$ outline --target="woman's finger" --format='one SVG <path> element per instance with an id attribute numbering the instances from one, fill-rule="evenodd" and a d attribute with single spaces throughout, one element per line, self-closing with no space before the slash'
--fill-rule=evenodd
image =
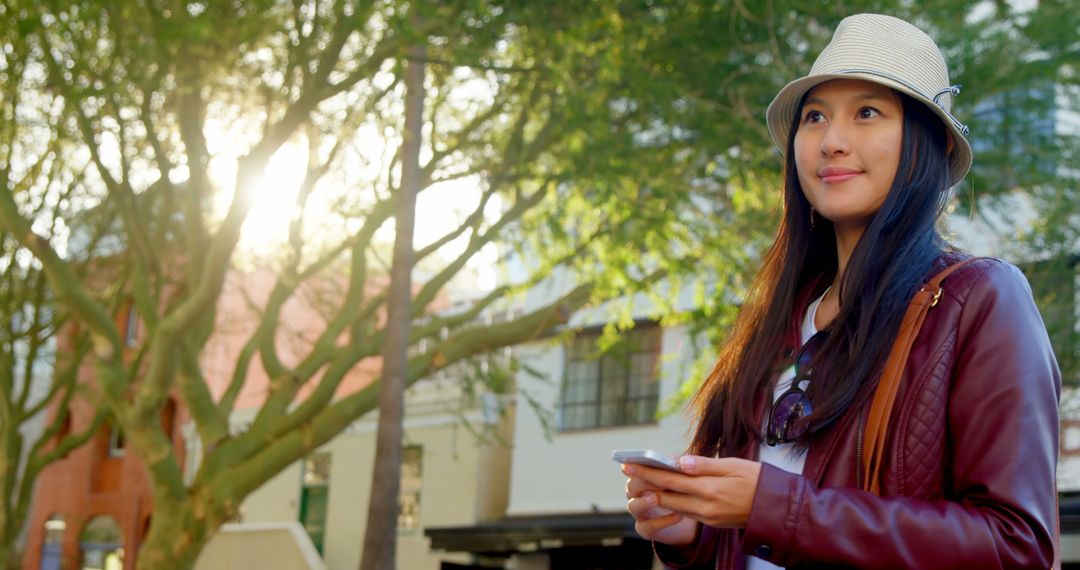
<path id="1" fill-rule="evenodd" d="M 681 459 L 685 472 L 675 472 L 639 465 L 624 465 L 624 472 L 632 478 L 639 478 L 647 484 L 665 491 L 707 498 L 711 498 L 719 491 L 726 492 L 733 489 L 738 493 L 748 492 L 752 495 L 756 488 L 760 470 L 760 463 L 732 458 L 717 459 L 683 456 Z"/>
<path id="2" fill-rule="evenodd" d="M 645 514 L 652 506 L 647 503 L 644 498 L 630 498 L 627 503 L 627 509 L 628 511 L 636 521 L 641 521 L 650 518 Z"/>
<path id="3" fill-rule="evenodd" d="M 694 492 L 684 493 L 662 490 L 649 494 L 655 497 L 659 506 L 682 513 L 691 518 L 712 526 L 745 526 L 751 510 L 756 489 L 760 465 L 749 463 L 743 473 L 741 468 L 738 474 L 719 476 L 706 476 L 690 477 L 695 480 Z"/>
<path id="4" fill-rule="evenodd" d="M 710 502 L 699 497 L 678 493 L 658 491 L 653 495 L 657 500 L 656 504 L 661 508 L 672 511 L 683 513 L 697 520 L 700 520 L 712 514 L 712 511 Z"/>
<path id="5" fill-rule="evenodd" d="M 690 455 L 680 457 L 680 471 L 688 475 L 701 476 L 705 475 L 726 477 L 731 476 L 741 476 L 752 470 L 755 462 L 739 458 L 727 457 L 714 458 Z"/>
<path id="6" fill-rule="evenodd" d="M 639 478 L 631 477 L 627 479 L 626 490 L 626 496 L 628 500 L 640 496 L 646 492 L 659 490 L 659 488 Z"/>
<path id="7" fill-rule="evenodd" d="M 655 539 L 658 533 L 678 523 L 683 519 L 683 515 L 674 512 L 665 516 L 647 519 L 647 520 L 639 520 L 635 525 L 635 529 L 638 534 L 647 540 L 651 540 Z"/>
<path id="8" fill-rule="evenodd" d="M 656 494 L 651 492 L 642 497 L 633 498 L 628 501 L 628 510 L 633 517 L 637 520 L 643 520 L 665 516 L 671 513 L 672 510 L 658 505 L 658 498 Z"/>
<path id="9" fill-rule="evenodd" d="M 632 479 L 640 479 L 645 486 L 657 489 L 661 489 L 685 493 L 692 493 L 696 486 L 695 477 L 672 471 L 640 465 L 625 464 L 623 471 Z"/>

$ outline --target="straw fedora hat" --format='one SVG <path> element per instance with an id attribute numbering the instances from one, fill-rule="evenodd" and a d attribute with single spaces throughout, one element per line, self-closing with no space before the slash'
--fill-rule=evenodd
<path id="1" fill-rule="evenodd" d="M 967 139 L 968 129 L 951 114 L 952 97 L 959 93 L 959 86 L 951 85 L 945 60 L 935 42 L 924 32 L 907 22 L 894 17 L 876 14 L 858 14 L 842 19 L 830 42 L 817 58 L 809 74 L 786 85 L 776 96 L 767 109 L 767 122 L 772 138 L 782 152 L 786 152 L 790 127 L 804 94 L 818 84 L 834 79 L 861 79 L 881 84 L 910 96 L 928 106 L 942 121 L 952 135 L 954 145 L 950 158 L 950 185 L 954 185 L 963 179 L 972 164 L 972 150 Z"/>

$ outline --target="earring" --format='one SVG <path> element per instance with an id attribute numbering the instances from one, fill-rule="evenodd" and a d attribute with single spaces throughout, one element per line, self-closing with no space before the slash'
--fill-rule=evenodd
<path id="1" fill-rule="evenodd" d="M 810 229 L 813 231 L 815 227 L 815 211 L 813 207 L 812 207 L 810 211 Z"/>

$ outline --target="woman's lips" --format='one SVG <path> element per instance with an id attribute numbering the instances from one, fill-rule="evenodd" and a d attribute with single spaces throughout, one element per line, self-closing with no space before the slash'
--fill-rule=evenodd
<path id="1" fill-rule="evenodd" d="M 856 177 L 859 173 L 850 173 L 833 175 L 823 176 L 821 178 L 823 182 L 828 183 L 837 183 L 845 181 L 852 178 Z"/>
<path id="2" fill-rule="evenodd" d="M 826 167 L 819 170 L 818 174 L 822 181 L 826 183 L 839 183 L 850 179 L 861 174 L 861 171 L 853 169 L 840 167 Z"/>

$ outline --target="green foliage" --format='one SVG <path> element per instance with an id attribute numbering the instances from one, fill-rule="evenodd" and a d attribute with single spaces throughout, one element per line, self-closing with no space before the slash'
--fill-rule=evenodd
<path id="1" fill-rule="evenodd" d="M 1033 294 L 1043 316 L 1061 371 L 1063 379 L 1067 382 L 1075 383 L 1080 374 L 1080 331 L 1076 309 L 1078 276 L 1077 269 L 1080 256 L 1074 253 L 1055 257 L 1023 265 L 1026 276 L 1032 285 Z"/>
<path id="2" fill-rule="evenodd" d="M 705 372 L 713 346 L 723 340 L 763 248 L 771 241 L 780 204 L 781 158 L 765 130 L 764 109 L 782 84 L 804 74 L 840 18 L 855 11 L 885 12 L 912 19 L 937 38 L 964 88 L 954 107 L 977 141 L 976 170 L 958 191 L 957 210 L 976 214 L 1019 187 L 1032 194 L 1041 220 L 1025 238 L 1035 250 L 1065 255 L 1077 244 L 1076 136 L 1042 131 L 1025 121 L 1076 95 L 1076 13 L 1063 2 L 1042 2 L 1026 13 L 1001 2 L 945 1 L 926 3 L 864 1 L 838 3 L 599 0 L 580 2 L 465 0 L 411 5 L 396 0 L 171 2 L 0 2 L 3 102 L 0 141 L 5 186 L 0 194 L 0 226 L 39 262 L 59 310 L 92 334 L 100 397 L 124 426 L 132 452 L 146 460 L 155 493 L 154 526 L 140 553 L 140 567 L 184 566 L 248 493 L 374 408 L 370 390 L 340 397 L 336 388 L 361 360 L 378 354 L 384 337 L 386 246 L 404 139 L 402 73 L 408 47 L 425 42 L 427 70 L 422 199 L 466 180 L 476 193 L 454 197 L 464 214 L 460 226 L 429 244 L 419 244 L 409 384 L 444 369 L 459 371 L 467 398 L 511 392 L 513 374 L 529 374 L 528 368 L 486 356 L 507 346 L 555 332 L 583 307 L 600 307 L 612 318 L 603 342 L 610 344 L 632 324 L 634 294 L 649 299 L 652 319 L 686 326 L 701 342 L 699 366 L 685 372 L 692 383 Z M 227 276 L 251 264 L 274 269 L 268 295 L 249 297 L 254 324 L 228 377 L 204 377 L 199 358 L 218 323 Z M 242 229 L 254 205 L 270 198 L 264 172 L 289 147 L 307 156 L 306 170 L 273 260 L 242 259 Z M 64 205 L 78 211 L 61 219 L 89 237 L 104 284 L 81 277 L 77 258 L 62 257 L 70 231 L 29 233 L 36 214 L 25 190 L 37 179 L 74 192 Z M 522 266 L 515 282 L 446 312 L 433 312 L 487 249 L 518 257 Z M 197 473 L 185 477 L 156 418 L 171 393 L 182 398 L 207 452 Z M 269 394 L 250 430 L 230 435 L 227 424 L 254 361 L 271 379 Z M 323 320 L 296 359 L 280 354 L 279 343 L 291 334 L 283 306 L 316 298 Z M 137 305 L 145 334 L 129 352 L 114 321 L 121 300 Z M 506 311 L 538 283 L 554 293 L 525 311 Z M 1064 94 L 1051 100 L 1037 93 L 1051 84 Z M 494 323 L 481 317 L 505 312 L 513 317 Z M 692 291 L 689 307 L 678 296 Z"/>

